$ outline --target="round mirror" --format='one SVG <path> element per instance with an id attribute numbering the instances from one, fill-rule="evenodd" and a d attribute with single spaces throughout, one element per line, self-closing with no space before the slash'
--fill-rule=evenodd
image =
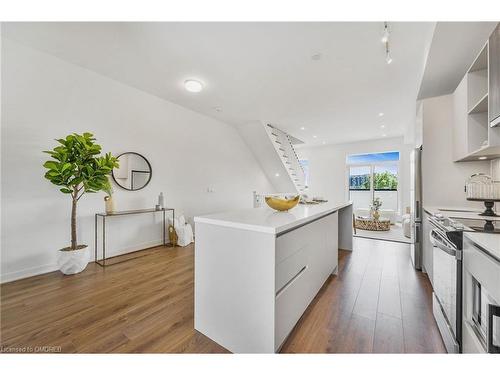
<path id="1" fill-rule="evenodd" d="M 135 152 L 127 152 L 118 156 L 119 167 L 112 170 L 112 176 L 114 181 L 121 187 L 130 191 L 134 191 L 142 189 L 150 182 L 152 174 L 151 165 L 145 157 Z"/>

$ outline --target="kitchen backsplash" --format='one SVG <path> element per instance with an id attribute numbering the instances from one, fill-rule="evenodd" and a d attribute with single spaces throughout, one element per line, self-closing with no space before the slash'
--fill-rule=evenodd
<path id="1" fill-rule="evenodd" d="M 500 182 L 500 158 L 496 159 L 491 161 L 492 179 Z"/>

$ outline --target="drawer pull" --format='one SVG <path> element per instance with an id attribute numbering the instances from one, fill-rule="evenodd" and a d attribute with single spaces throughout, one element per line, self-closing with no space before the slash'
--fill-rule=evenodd
<path id="1" fill-rule="evenodd" d="M 307 265 L 306 265 L 294 276 L 280 289 L 276 292 L 276 298 L 280 298 L 278 297 L 285 291 L 288 286 L 292 283 L 307 269 Z"/>

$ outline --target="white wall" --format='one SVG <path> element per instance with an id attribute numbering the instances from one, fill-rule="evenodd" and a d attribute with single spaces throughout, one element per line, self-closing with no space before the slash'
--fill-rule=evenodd
<path id="1" fill-rule="evenodd" d="M 422 157 L 423 179 L 423 201 L 425 206 L 460 208 L 473 208 L 482 209 L 482 204 L 477 202 L 470 202 L 465 199 L 464 185 L 468 177 L 475 173 L 491 173 L 490 162 L 486 161 L 460 162 L 456 163 L 452 161 L 453 155 L 452 135 L 453 117 L 453 102 L 452 95 L 443 96 L 423 100 L 423 150 Z"/>
<path id="2" fill-rule="evenodd" d="M 399 169 L 400 179 L 399 184 L 400 198 L 400 210 L 404 212 L 404 208 L 409 206 L 409 156 L 412 146 L 404 144 L 403 137 L 383 139 L 351 143 L 320 146 L 314 147 L 301 147 L 296 150 L 300 158 L 309 160 L 309 165 L 310 173 L 308 194 L 312 196 L 321 196 L 333 201 L 340 201 L 345 200 L 348 196 L 346 161 L 347 155 L 352 154 L 393 151 L 400 151 L 400 157 Z"/>
<path id="3" fill-rule="evenodd" d="M 252 191 L 274 191 L 258 164 L 235 129 L 230 126 L 33 49 L 2 38 L 2 127 L 1 154 L 2 177 L 1 280 L 5 281 L 45 272 L 56 269 L 56 250 L 68 245 L 70 233 L 69 229 L 70 199 L 43 178 L 44 170 L 41 165 L 48 158 L 41 151 L 55 147 L 54 138 L 62 137 L 72 132 L 93 131 L 104 150 L 117 154 L 127 151 L 134 151 L 142 154 L 151 162 L 153 173 L 151 182 L 145 189 L 131 193 L 114 186 L 117 210 L 154 207 L 160 190 L 166 195 L 166 205 L 190 216 L 239 207 L 252 207 Z M 159 216 L 109 218 L 108 251 L 112 254 L 159 243 L 161 230 Z M 83 197 L 79 206 L 79 242 L 93 246 L 94 238 L 94 213 L 104 211 L 103 193 Z M 207 187 L 213 188 L 215 192 L 207 193 Z"/>

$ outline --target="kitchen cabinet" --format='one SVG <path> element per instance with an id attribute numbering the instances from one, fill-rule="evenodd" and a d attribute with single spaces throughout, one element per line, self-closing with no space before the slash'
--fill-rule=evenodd
<path id="1" fill-rule="evenodd" d="M 239 353 L 273 353 L 278 351 L 293 328 L 329 276 L 338 272 L 338 247 L 352 250 L 352 203 L 336 205 L 327 203 L 313 206 L 300 205 L 289 212 L 277 213 L 269 208 L 245 209 L 195 217 L 196 232 L 195 255 L 195 299 L 194 322 L 195 329 L 232 352 Z"/>
<path id="2" fill-rule="evenodd" d="M 467 138 L 467 77 L 464 77 L 456 89 L 453 95 L 453 120 L 454 120 L 452 129 L 453 131 L 453 160 L 458 160 L 468 153 Z"/>
<path id="3" fill-rule="evenodd" d="M 463 298 L 462 343 L 463 353 L 500 353 L 500 304 L 500 235 L 488 233 L 465 233 L 464 237 L 463 260 Z"/>
<path id="4" fill-rule="evenodd" d="M 433 246 L 430 241 L 430 237 L 431 227 L 429 220 L 429 216 L 430 216 L 428 212 L 424 210 L 424 214 L 422 220 L 422 231 L 423 229 L 422 238 L 422 255 L 423 267 L 425 271 L 428 275 L 428 278 L 433 286 Z"/>
<path id="5" fill-rule="evenodd" d="M 489 120 L 490 126 L 500 126 L 500 23 L 493 32 L 489 39 L 489 81 Z"/>
<path id="6" fill-rule="evenodd" d="M 490 127 L 490 119 L 498 109 L 500 78 L 499 70 L 500 58 L 494 57 L 498 55 L 500 32 L 498 27 L 483 47 L 469 68 L 453 95 L 453 102 L 454 106 L 453 113 L 454 118 L 453 133 L 453 161 L 470 161 L 492 159 L 500 156 L 500 126 Z"/>

